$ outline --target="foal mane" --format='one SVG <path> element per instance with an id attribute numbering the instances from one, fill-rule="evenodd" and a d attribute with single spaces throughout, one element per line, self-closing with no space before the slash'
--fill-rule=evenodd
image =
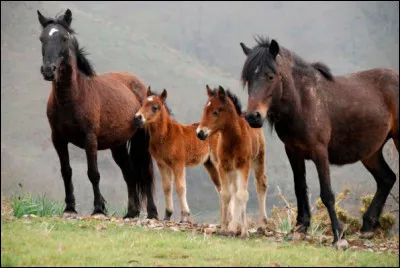
<path id="1" fill-rule="evenodd" d="M 255 39 L 257 45 L 252 48 L 252 52 L 249 54 L 247 59 L 244 65 L 242 70 L 241 79 L 243 86 L 248 82 L 258 66 L 263 66 L 267 65 L 272 71 L 276 72 L 276 64 L 272 57 L 269 54 L 268 49 L 270 45 L 270 39 L 267 37 L 256 36 Z M 321 62 L 309 63 L 307 62 L 295 53 L 281 46 L 280 45 L 279 53 L 282 57 L 287 58 L 292 58 L 294 63 L 294 68 L 299 69 L 305 73 L 308 73 L 312 70 L 316 70 L 320 72 L 327 80 L 331 81 L 335 80 L 328 66 Z"/>
<path id="2" fill-rule="evenodd" d="M 239 98 L 233 93 L 228 89 L 225 90 L 225 91 L 228 97 L 232 102 L 238 115 L 242 115 L 242 105 Z M 216 88 L 215 87 L 212 91 L 213 98 L 217 96 L 218 89 Z"/>
<path id="3" fill-rule="evenodd" d="M 87 76 L 91 77 L 96 75 L 96 73 L 93 66 L 89 60 L 85 57 L 88 55 L 84 47 L 80 47 L 78 41 L 75 36 L 76 32 L 72 29 L 64 19 L 64 14 L 60 14 L 62 15 L 58 15 L 54 18 L 48 18 L 47 22 L 48 22 L 46 26 L 50 24 L 57 24 L 61 26 L 66 29 L 66 30 L 71 36 L 72 40 L 71 44 L 75 55 L 78 70 L 80 71 Z"/>

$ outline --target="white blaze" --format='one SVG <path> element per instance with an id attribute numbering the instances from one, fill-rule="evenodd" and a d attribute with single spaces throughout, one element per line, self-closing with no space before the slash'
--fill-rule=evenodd
<path id="1" fill-rule="evenodd" d="M 58 29 L 54 28 L 52 28 L 49 33 L 49 36 L 52 36 L 55 32 L 60 31 Z"/>
<path id="2" fill-rule="evenodd" d="M 153 97 L 151 96 L 146 99 L 149 101 L 153 101 Z"/>

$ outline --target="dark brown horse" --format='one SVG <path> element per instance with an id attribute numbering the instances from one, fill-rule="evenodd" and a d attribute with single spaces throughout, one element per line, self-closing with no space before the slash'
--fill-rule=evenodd
<path id="1" fill-rule="evenodd" d="M 94 198 L 94 207 L 93 214 L 106 214 L 105 201 L 99 189 L 100 176 L 97 165 L 97 150 L 111 149 L 113 158 L 122 171 L 128 190 L 128 211 L 126 217 L 135 217 L 139 215 L 141 202 L 147 198 L 147 210 L 149 218 L 157 218 L 157 209 L 154 203 L 153 197 L 154 175 L 147 134 L 142 130 L 138 130 L 132 123 L 135 114 L 141 106 L 146 93 L 146 88 L 143 82 L 133 74 L 127 73 L 109 73 L 96 75 L 83 50 L 79 46 L 73 31 L 70 27 L 72 19 L 72 12 L 68 9 L 64 14 L 56 18 L 47 18 L 37 11 L 40 24 L 43 28 L 40 37 L 42 48 L 43 64 L 40 69 L 45 81 L 51 81 L 52 87 L 47 106 L 47 114 L 52 133 L 52 141 L 59 158 L 66 196 L 65 200 L 66 204 L 65 214 L 76 213 L 72 179 L 72 171 L 69 160 L 68 143 L 71 143 L 85 150 L 87 159 L 88 170 L 87 174 L 93 186 Z M 126 143 L 130 143 L 129 152 Z"/>
<path id="2" fill-rule="evenodd" d="M 320 196 L 329 213 L 334 237 L 334 243 L 338 242 L 342 233 L 342 229 L 334 209 L 335 199 L 331 186 L 330 171 L 330 164 L 343 165 L 361 161 L 373 176 L 377 184 L 377 191 L 370 206 L 363 216 L 363 225 L 361 231 L 365 234 L 371 235 L 379 225 L 379 218 L 388 195 L 396 180 L 396 176 L 384 159 L 382 150 L 387 141 L 392 138 L 398 150 L 399 146 L 399 73 L 390 69 L 370 69 L 342 76 L 333 76 L 327 66 L 322 63 L 308 63 L 292 52 L 282 47 L 274 40 L 258 38 L 256 46 L 251 49 L 240 43 L 247 58 L 242 69 L 242 77 L 243 87 L 247 84 L 249 97 L 246 119 L 252 127 L 261 128 L 266 118 L 285 145 L 285 149 L 294 175 L 295 186 L 298 208 L 297 224 L 294 230 L 306 231 L 310 224 L 310 211 L 305 174 L 305 160 L 311 160 L 315 163 L 318 173 L 320 185 Z"/>

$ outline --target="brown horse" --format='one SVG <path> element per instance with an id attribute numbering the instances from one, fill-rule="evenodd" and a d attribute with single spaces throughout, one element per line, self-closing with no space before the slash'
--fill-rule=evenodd
<path id="1" fill-rule="evenodd" d="M 318 172 L 320 185 L 320 196 L 330 215 L 335 245 L 342 234 L 342 228 L 339 222 L 334 208 L 335 198 L 331 188 L 329 164 L 343 165 L 361 161 L 377 182 L 377 191 L 371 204 L 363 216 L 363 225 L 361 231 L 366 235 L 371 235 L 379 223 L 379 218 L 388 195 L 396 180 L 396 176 L 384 159 L 382 150 L 388 139 L 393 139 L 398 151 L 399 147 L 399 73 L 390 69 L 370 69 L 342 76 L 333 76 L 327 66 L 322 63 L 308 63 L 292 52 L 282 47 L 274 40 L 258 38 L 256 46 L 251 49 L 240 43 L 247 58 L 242 69 L 242 77 L 243 87 L 247 84 L 249 97 L 246 119 L 252 127 L 261 128 L 266 117 L 283 142 L 294 176 L 295 186 L 298 208 L 297 224 L 294 230 L 306 231 L 310 224 L 310 211 L 305 174 L 305 160 L 312 160 L 315 164 Z"/>
<path id="2" fill-rule="evenodd" d="M 185 167 L 193 167 L 203 164 L 215 185 L 218 195 L 220 191 L 220 184 L 218 174 L 211 154 L 212 149 L 216 147 L 218 136 L 214 137 L 208 141 L 202 141 L 197 139 L 195 131 L 198 123 L 183 125 L 175 121 L 171 117 L 170 112 L 166 104 L 167 92 L 165 88 L 160 96 L 151 92 L 150 86 L 147 91 L 147 98 L 140 109 L 136 114 L 135 119 L 136 124 L 140 126 L 144 126 L 148 131 L 150 138 L 150 152 L 156 161 L 162 177 L 162 183 L 166 205 L 165 220 L 169 220 L 173 212 L 172 189 L 172 175 L 174 178 L 176 191 L 179 197 L 181 208 L 181 222 L 187 222 L 190 212 L 186 197 L 186 188 Z"/>
<path id="3" fill-rule="evenodd" d="M 132 121 L 144 98 L 146 88 L 142 81 L 132 73 L 108 73 L 97 76 L 79 44 L 70 26 L 72 19 L 72 12 L 68 9 L 64 14 L 56 18 L 47 18 L 37 11 L 40 24 L 43 28 L 40 37 L 42 48 L 43 64 L 40 69 L 45 81 L 52 81 L 52 89 L 48 100 L 47 115 L 51 127 L 53 144 L 60 160 L 61 172 L 64 182 L 66 196 L 65 200 L 66 204 L 65 214 L 76 213 L 72 179 L 72 171 L 69 160 L 68 142 L 85 150 L 87 159 L 88 170 L 87 174 L 92 184 L 94 193 L 94 214 L 100 213 L 105 215 L 105 201 L 100 192 L 99 186 L 100 176 L 97 165 L 97 150 L 111 149 L 113 158 L 122 171 L 128 190 L 128 211 L 126 217 L 135 217 L 139 215 L 141 202 L 147 197 L 147 210 L 149 218 L 157 218 L 157 210 L 153 198 L 153 189 L 154 181 L 153 168 L 148 146 L 148 139 L 143 131 L 134 127 Z M 129 153 L 126 147 L 130 141 Z"/>
<path id="4" fill-rule="evenodd" d="M 262 129 L 252 129 L 245 120 L 244 116 L 241 111 L 241 105 L 239 99 L 228 90 L 227 93 L 220 85 L 218 90 L 216 89 L 212 90 L 206 85 L 208 99 L 203 111 L 202 119 L 196 131 L 198 138 L 202 140 L 211 139 L 220 133 L 216 150 L 218 162 L 218 171 L 221 183 L 221 205 L 222 209 L 221 226 L 221 234 L 239 234 L 243 239 L 248 237 L 246 213 L 246 209 L 248 198 L 248 183 L 250 168 L 253 168 L 254 172 L 259 204 L 259 229 L 264 230 L 266 226 L 267 220 L 265 205 L 267 186 L 267 180 L 265 174 L 265 140 Z M 228 207 L 232 197 L 234 201 L 232 220 L 229 222 L 228 217 Z"/>

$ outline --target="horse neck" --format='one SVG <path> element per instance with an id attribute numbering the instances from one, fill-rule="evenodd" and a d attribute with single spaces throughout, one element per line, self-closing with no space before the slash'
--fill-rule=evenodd
<path id="1" fill-rule="evenodd" d="M 234 111 L 233 111 L 229 121 L 227 122 L 222 126 L 220 130 L 222 139 L 224 143 L 231 143 L 236 144 L 238 140 L 240 140 L 242 135 L 242 131 L 239 120 L 242 120 L 238 114 Z"/>
<path id="2" fill-rule="evenodd" d="M 150 123 L 148 128 L 149 130 L 150 139 L 150 143 L 159 142 L 166 139 L 172 126 L 172 120 L 165 107 L 163 106 L 161 110 L 161 113 L 156 121 Z"/>
<path id="3" fill-rule="evenodd" d="M 77 67 L 77 63 L 76 59 L 71 50 L 70 49 L 69 55 L 61 64 L 56 76 L 56 81 L 53 81 L 53 86 L 54 94 L 56 101 L 59 105 L 64 105 L 78 101 L 79 95 L 79 80 L 81 75 Z"/>

